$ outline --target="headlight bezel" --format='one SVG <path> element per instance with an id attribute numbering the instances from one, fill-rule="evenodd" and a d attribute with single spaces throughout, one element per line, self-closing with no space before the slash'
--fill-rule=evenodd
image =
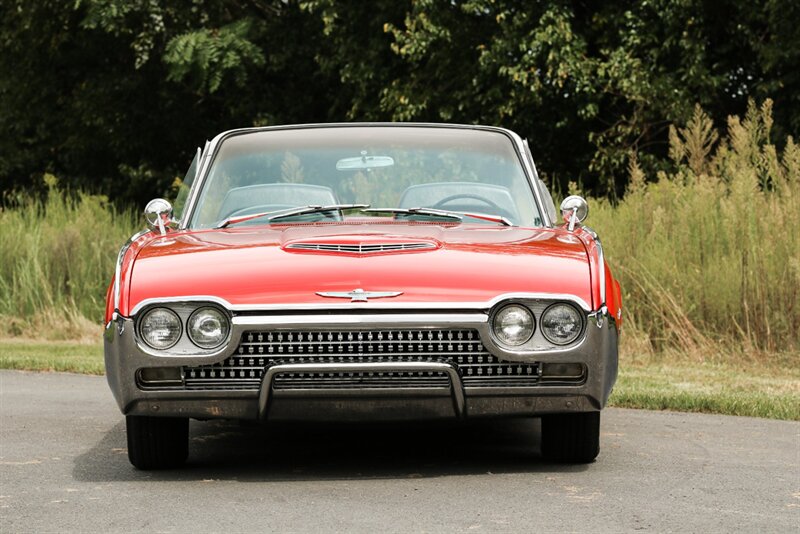
<path id="1" fill-rule="evenodd" d="M 200 357 L 215 356 L 228 350 L 235 329 L 232 312 L 225 306 L 213 300 L 190 299 L 185 300 L 177 299 L 153 299 L 145 302 L 137 307 L 132 315 L 134 338 L 136 344 L 141 351 L 152 356 L 173 357 Z M 181 332 L 178 342 L 165 349 L 156 348 L 147 343 L 142 333 L 143 319 L 156 308 L 166 309 L 178 316 L 181 326 Z M 190 337 L 188 331 L 189 319 L 196 311 L 209 307 L 213 308 L 224 317 L 227 325 L 227 332 L 222 342 L 209 349 L 196 344 Z"/>
<path id="2" fill-rule="evenodd" d="M 153 306 L 145 311 L 141 316 L 137 322 L 137 328 L 136 328 L 138 336 L 145 345 L 151 349 L 157 351 L 167 351 L 177 345 L 182 339 L 184 332 L 184 327 L 183 322 L 179 314 L 170 308 L 165 306 Z M 148 342 L 147 338 L 143 331 L 147 317 L 156 312 L 166 312 L 174 317 L 177 321 L 178 333 L 174 341 L 168 345 L 160 347 L 155 346 Z"/>
<path id="3" fill-rule="evenodd" d="M 554 302 L 545 308 L 541 313 L 539 322 L 540 326 L 539 330 L 546 341 L 558 347 L 565 347 L 573 344 L 581 339 L 586 327 L 586 318 L 584 313 L 574 305 L 568 302 L 561 301 Z M 552 337 L 548 333 L 547 327 L 545 326 L 547 314 L 559 307 L 566 307 L 574 312 L 578 319 L 578 328 L 574 336 L 570 339 L 566 341 L 562 341 Z"/>
<path id="4" fill-rule="evenodd" d="M 551 354 L 571 351 L 581 346 L 587 338 L 591 316 L 589 306 L 578 297 L 565 294 L 554 294 L 550 295 L 540 294 L 532 295 L 516 294 L 504 299 L 497 299 L 488 312 L 487 322 L 482 334 L 490 351 L 496 351 L 496 354 L 514 361 L 519 358 L 529 358 L 534 357 L 538 354 Z M 494 329 L 495 319 L 501 311 L 511 305 L 516 305 L 526 308 L 532 314 L 535 326 L 532 336 L 525 342 L 520 345 L 511 345 L 504 342 L 502 338 L 497 336 Z M 543 319 L 545 312 L 554 306 L 563 304 L 571 306 L 577 314 L 580 325 L 578 335 L 566 343 L 551 340 L 552 336 L 546 337 L 543 332 Z"/>
<path id="5" fill-rule="evenodd" d="M 192 344 L 203 350 L 212 351 L 226 344 L 231 335 L 232 327 L 231 321 L 229 315 L 223 310 L 217 306 L 209 305 L 200 305 L 187 317 L 185 328 L 186 336 Z M 192 321 L 198 314 L 205 310 L 212 310 L 218 313 L 224 322 L 226 331 L 224 335 L 218 343 L 206 346 L 197 341 L 192 335 Z"/>

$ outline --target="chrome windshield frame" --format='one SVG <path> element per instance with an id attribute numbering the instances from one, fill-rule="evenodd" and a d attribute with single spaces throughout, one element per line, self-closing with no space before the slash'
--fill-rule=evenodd
<path id="1" fill-rule="evenodd" d="M 355 123 L 323 123 L 286 125 L 235 129 L 226 131 L 219 134 L 206 144 L 199 167 L 197 179 L 194 181 L 179 228 L 181 230 L 191 229 L 188 224 L 193 218 L 200 194 L 210 173 L 211 166 L 216 157 L 222 142 L 230 137 L 258 132 L 330 128 L 377 127 L 424 128 L 441 128 L 485 131 L 499 133 L 506 136 L 511 141 L 526 178 L 542 223 L 542 227 L 552 228 L 554 223 L 549 217 L 535 182 L 538 174 L 531 158 L 527 157 L 522 138 L 513 131 L 503 128 L 491 126 L 453 124 L 443 123 L 403 123 L 381 122 Z"/>

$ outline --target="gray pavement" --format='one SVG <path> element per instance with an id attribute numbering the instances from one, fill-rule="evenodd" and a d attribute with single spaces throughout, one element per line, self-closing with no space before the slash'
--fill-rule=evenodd
<path id="1" fill-rule="evenodd" d="M 63 531 L 100 532 L 150 531 L 155 532 L 347 531 L 368 532 L 529 532 L 540 531 L 621 532 L 642 530 L 661 532 L 798 532 L 800 523 L 800 423 L 708 415 L 614 409 L 604 411 L 600 457 L 591 465 L 565 466 L 546 463 L 538 456 L 539 426 L 536 420 L 481 422 L 472 424 L 298 425 L 250 427 L 228 422 L 192 422 L 190 462 L 182 471 L 138 472 L 127 462 L 124 424 L 103 377 L 0 371 L 0 532 Z"/>

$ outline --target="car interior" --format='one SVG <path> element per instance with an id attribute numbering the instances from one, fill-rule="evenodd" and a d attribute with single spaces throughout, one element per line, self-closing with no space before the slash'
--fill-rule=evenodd
<path id="1" fill-rule="evenodd" d="M 401 195 L 398 207 L 405 208 L 422 207 L 463 212 L 485 213 L 502 216 L 513 221 L 519 221 L 519 216 L 511 193 L 506 187 L 490 184 L 467 182 L 440 182 L 438 183 L 420 184 L 408 187 Z"/>
<path id="2" fill-rule="evenodd" d="M 513 221 L 519 221 L 519 216 L 511 192 L 503 186 L 470 182 L 438 182 L 411 186 L 402 192 L 397 206 L 379 206 L 383 207 L 397 207 L 403 209 L 420 207 L 462 212 L 485 213 L 502 216 Z M 227 192 L 219 208 L 218 219 L 288 209 L 305 205 L 330 205 L 340 203 L 334 191 L 329 187 L 318 185 L 290 183 L 273 183 L 252 185 L 233 188 Z M 338 210 L 297 216 L 286 220 L 303 221 L 341 221 L 342 217 Z M 430 220 L 430 218 L 412 214 L 397 214 L 396 219 L 417 220 Z M 263 221 L 253 220 L 252 224 L 263 224 Z"/>
<path id="3" fill-rule="evenodd" d="M 219 220 L 231 217 L 293 208 L 299 206 L 312 204 L 317 205 L 329 205 L 339 203 L 332 189 L 324 186 L 307 184 L 283 183 L 273 183 L 237 187 L 228 191 L 223 200 L 219 210 Z M 313 214 L 312 220 L 342 220 L 338 211 Z"/>

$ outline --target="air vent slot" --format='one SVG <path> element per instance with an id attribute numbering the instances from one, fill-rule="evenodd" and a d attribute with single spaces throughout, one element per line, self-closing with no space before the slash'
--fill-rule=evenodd
<path id="1" fill-rule="evenodd" d="M 431 242 L 398 242 L 376 243 L 372 242 L 368 243 L 327 243 L 312 242 L 308 243 L 290 243 L 284 247 L 289 250 L 344 253 L 355 254 L 369 254 L 393 252 L 406 251 L 415 251 L 436 249 L 437 245 Z"/>

